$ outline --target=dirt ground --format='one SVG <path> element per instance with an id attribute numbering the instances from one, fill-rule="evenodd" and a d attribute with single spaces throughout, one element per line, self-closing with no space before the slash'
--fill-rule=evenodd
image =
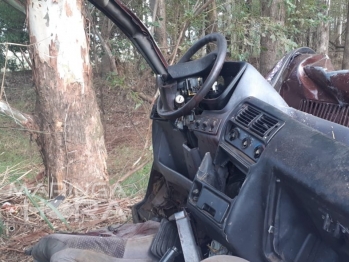
<path id="1" fill-rule="evenodd" d="M 145 174 L 135 173 L 139 170 L 148 172 L 152 157 L 149 113 L 151 108 L 150 103 L 142 101 L 133 91 L 114 86 L 110 82 L 100 79 L 95 79 L 94 85 L 101 110 L 101 114 L 105 132 L 105 141 L 108 153 L 108 168 L 111 184 L 122 186 L 122 194 L 115 193 L 108 201 L 83 197 L 76 199 L 66 199 L 59 211 L 64 214 L 65 220 L 51 214 L 49 219 L 55 229 L 67 232 L 85 232 L 89 230 L 111 224 L 127 222 L 131 220 L 130 207 L 141 200 L 147 180 Z M 34 243 L 42 236 L 54 232 L 44 220 L 35 207 L 31 204 L 26 195 L 20 192 L 16 194 L 8 194 L 0 189 L 0 215 L 3 225 L 0 224 L 0 235 L 2 230 L 4 234 L 0 237 L 0 261 L 33 261 L 23 254 L 23 250 Z M 5 85 L 6 96 L 10 104 L 14 104 L 26 113 L 32 113 L 35 105 L 35 94 L 31 79 L 31 72 L 16 72 L 7 75 Z M 36 192 L 45 191 L 45 186 L 38 186 L 36 182 L 32 189 Z M 130 185 L 136 188 L 127 189 L 128 185 L 121 184 L 132 176 Z M 148 96 L 154 95 L 151 89 L 146 92 Z M 79 203 L 78 210 L 70 208 Z M 6 202 L 11 204 L 7 207 L 1 207 Z M 11 124 L 6 127 L 16 127 Z M 98 208 L 93 207 L 98 203 Z M 138 186 L 134 186 L 141 180 Z M 0 137 L 0 141 L 5 137 Z"/>

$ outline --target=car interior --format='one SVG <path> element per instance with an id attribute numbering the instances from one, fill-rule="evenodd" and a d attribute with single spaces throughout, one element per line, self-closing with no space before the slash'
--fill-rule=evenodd
<path id="1" fill-rule="evenodd" d="M 53 234 L 48 237 L 31 250 L 31 254 L 39 261 L 92 261 L 203 261 L 277 261 L 296 262 L 349 261 L 349 159 L 348 155 L 349 133 L 346 124 L 349 120 L 344 111 L 347 107 L 339 106 L 335 98 L 330 101 L 319 99 L 305 109 L 304 100 L 288 96 L 290 86 L 285 86 L 291 71 L 295 72 L 303 60 L 315 54 L 311 49 L 299 49 L 285 57 L 276 68 L 273 75 L 266 79 L 250 63 L 226 60 L 227 44 L 224 36 L 216 32 L 201 38 L 184 54 L 177 64 L 163 66 L 158 61 L 151 66 L 156 74 L 155 85 L 160 94 L 150 116 L 152 120 L 153 162 L 146 194 L 143 200 L 132 208 L 133 224 L 114 227 L 81 236 Z M 135 34 L 121 24 L 136 21 L 125 9 L 121 2 L 112 0 L 100 1 L 91 1 L 134 38 Z M 216 49 L 202 58 L 192 60 L 193 55 L 210 43 L 216 43 Z M 336 121 L 329 117 L 336 114 L 335 110 L 343 110 L 342 119 Z M 148 60 L 153 58 L 143 49 Z M 329 106 L 336 103 L 340 109 Z M 308 110 L 319 111 L 313 114 Z M 306 57 L 297 62 L 302 55 Z M 47 242 L 53 243 L 49 248 Z"/>

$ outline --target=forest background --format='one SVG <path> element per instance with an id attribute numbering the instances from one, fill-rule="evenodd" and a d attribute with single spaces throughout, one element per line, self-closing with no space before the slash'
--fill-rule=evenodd
<path id="1" fill-rule="evenodd" d="M 2 241 L 3 249 L 7 250 L 10 258 L 11 250 L 13 241 L 30 236 L 32 241 L 44 233 L 61 226 L 74 225 L 80 230 L 87 227 L 97 226 L 96 217 L 91 216 L 97 212 L 92 206 L 97 202 L 99 210 L 114 210 L 98 220 L 102 224 L 115 219 L 122 221 L 129 219 L 130 215 L 126 208 L 139 200 L 146 187 L 152 154 L 149 115 L 156 92 L 154 85 L 154 76 L 144 60 L 118 28 L 88 1 L 82 4 L 85 35 L 89 45 L 89 56 L 93 74 L 93 90 L 96 94 L 108 159 L 106 163 L 110 191 L 109 202 L 89 196 L 81 199 L 78 206 L 80 215 L 93 222 L 87 226 L 77 222 L 76 217 L 71 221 L 69 210 L 69 198 L 66 202 L 67 211 L 51 209 L 43 211 L 47 204 L 49 192 L 47 188 L 47 158 L 40 147 L 40 138 L 25 125 L 21 125 L 17 120 L 0 113 L 0 206 L 9 203 L 8 208 L 1 208 L 0 225 L 0 234 L 7 239 Z M 298 47 L 307 46 L 322 54 L 328 54 L 337 70 L 349 68 L 349 22 L 348 1 L 342 0 L 222 0 L 178 0 L 170 1 L 160 0 L 138 1 L 123 1 L 144 23 L 150 30 L 169 64 L 175 63 L 194 41 L 211 32 L 220 32 L 225 35 L 228 42 L 228 59 L 250 62 L 265 76 L 277 61 L 286 53 Z M 35 50 L 32 45 L 28 28 L 28 15 L 23 8 L 25 1 L 17 0 L 0 0 L 0 44 L 1 92 L 0 99 L 22 112 L 35 115 L 37 111 L 37 91 L 38 81 L 32 73 Z M 46 228 L 40 231 L 34 224 L 40 225 L 37 220 L 44 221 Z M 208 46 L 203 54 L 211 50 Z M 14 208 L 16 212 L 10 212 L 10 208 Z M 19 5 L 14 9 L 14 3 Z"/>

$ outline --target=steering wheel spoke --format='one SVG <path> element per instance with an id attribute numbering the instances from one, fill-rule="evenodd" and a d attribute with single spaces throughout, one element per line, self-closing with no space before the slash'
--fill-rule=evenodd
<path id="1" fill-rule="evenodd" d="M 160 95 L 160 99 L 158 100 L 161 100 L 163 110 L 167 112 L 170 112 L 175 110 L 174 103 L 177 91 L 177 87 L 176 83 L 172 83 L 174 84 L 171 84 L 159 86 Z M 165 101 L 165 103 L 162 102 Z"/>
<path id="2" fill-rule="evenodd" d="M 214 51 L 199 59 L 197 59 L 193 61 L 184 62 L 173 65 L 168 67 L 168 72 L 170 76 L 174 79 L 179 79 L 192 76 L 198 75 L 204 72 L 210 68 L 217 57 L 217 52 Z"/>

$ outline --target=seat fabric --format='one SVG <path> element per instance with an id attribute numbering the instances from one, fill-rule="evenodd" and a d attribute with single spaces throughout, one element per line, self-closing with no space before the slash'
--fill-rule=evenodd
<path id="1" fill-rule="evenodd" d="M 40 262 L 48 262 L 59 261 L 72 262 L 83 261 L 88 262 L 93 261 L 116 262 L 125 262 L 132 261 L 143 262 L 158 261 L 150 252 L 150 246 L 154 237 L 159 227 L 159 222 L 148 221 L 146 223 L 134 224 L 117 225 L 84 234 L 52 234 L 42 238 L 28 253 L 32 255 L 35 261 Z"/>
<path id="2" fill-rule="evenodd" d="M 44 237 L 30 250 L 27 253 L 33 256 L 35 262 L 93 262 L 97 261 L 102 262 L 155 262 L 160 260 L 150 253 L 150 247 L 155 235 L 159 228 L 160 223 L 152 221 L 148 221 L 144 223 L 134 224 L 114 225 L 107 228 L 101 229 L 83 234 L 52 234 Z M 238 257 L 224 256 L 214 256 L 201 261 L 205 262 L 248 262 Z"/>

